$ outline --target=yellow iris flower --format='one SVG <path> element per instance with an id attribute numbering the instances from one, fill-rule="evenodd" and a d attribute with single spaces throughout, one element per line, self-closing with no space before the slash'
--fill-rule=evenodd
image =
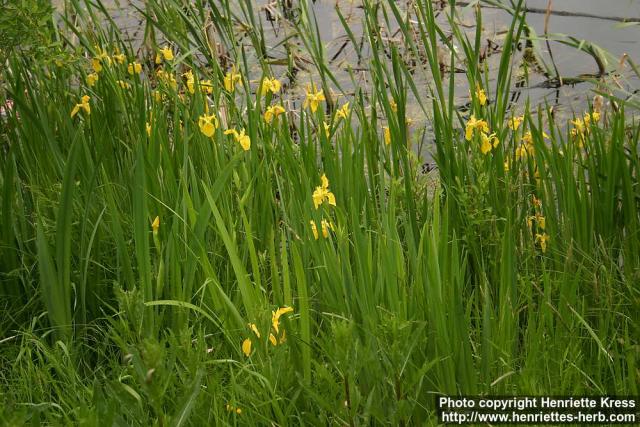
<path id="1" fill-rule="evenodd" d="M 527 131 L 522 137 L 522 143 L 516 150 L 516 158 L 525 157 L 527 154 L 532 156 L 535 152 L 535 148 L 533 142 L 533 137 L 531 131 Z M 542 132 L 542 137 L 545 139 L 549 139 L 550 137 L 546 132 Z"/>
<path id="2" fill-rule="evenodd" d="M 281 87 L 281 83 L 278 79 L 274 78 L 268 78 L 268 77 L 263 79 L 261 87 L 261 92 L 262 96 L 265 96 L 268 92 L 272 92 L 274 94 L 278 93 L 280 91 Z"/>
<path id="3" fill-rule="evenodd" d="M 132 62 L 134 63 L 129 63 L 127 69 L 129 74 L 132 75 L 136 74 L 140 74 L 142 70 L 142 65 L 136 62 Z"/>
<path id="4" fill-rule="evenodd" d="M 490 135 L 485 134 L 487 133 L 481 133 L 481 140 L 482 138 L 481 146 L 481 150 L 482 154 L 487 154 L 494 148 L 499 144 L 499 140 L 494 132 Z"/>
<path id="5" fill-rule="evenodd" d="M 329 138 L 330 138 L 331 132 L 331 126 L 325 121 L 323 121 L 323 125 L 326 137 Z"/>
<path id="6" fill-rule="evenodd" d="M 88 95 L 85 95 L 81 98 L 81 102 L 75 105 L 72 110 L 70 114 L 71 118 L 73 118 L 81 109 L 84 110 L 87 115 L 89 115 L 91 111 L 90 104 L 89 105 L 90 98 Z"/>
<path id="7" fill-rule="evenodd" d="M 315 191 L 313 193 L 312 197 L 315 208 L 318 209 L 320 205 L 327 201 L 329 205 L 336 206 L 336 201 L 335 196 L 329 189 L 329 183 L 328 179 L 324 173 L 321 178 L 321 185 L 316 187 Z"/>
<path id="8" fill-rule="evenodd" d="M 186 79 L 186 83 L 188 90 L 190 94 L 194 94 L 195 92 L 195 79 L 191 70 L 187 71 L 188 72 L 183 73 L 183 77 L 187 78 Z"/>
<path id="9" fill-rule="evenodd" d="M 120 64 L 123 64 L 126 60 L 126 55 L 120 52 L 119 48 L 115 47 L 117 48 L 114 49 L 113 60 Z"/>
<path id="10" fill-rule="evenodd" d="M 241 81 L 241 76 L 240 74 L 236 72 L 236 70 L 235 66 L 232 66 L 232 68 L 229 72 L 228 71 L 224 77 L 224 84 L 225 90 L 229 92 L 233 92 L 235 89 L 235 85 L 239 82 Z"/>
<path id="11" fill-rule="evenodd" d="M 99 77 L 97 73 L 92 73 L 87 75 L 87 84 L 91 87 L 93 87 L 96 83 L 98 81 Z"/>
<path id="12" fill-rule="evenodd" d="M 227 411 L 231 412 L 235 412 L 236 414 L 240 415 L 242 412 L 241 408 L 232 406 L 233 405 L 227 404 L 226 407 Z"/>
<path id="13" fill-rule="evenodd" d="M 535 216 L 531 216 L 527 218 L 527 224 L 529 229 L 531 230 L 533 225 L 534 220 L 537 226 L 539 229 L 544 230 L 546 226 L 546 220 L 544 216 L 539 213 L 536 213 Z"/>
<path id="14" fill-rule="evenodd" d="M 93 70 L 97 73 L 101 72 L 103 68 L 103 62 L 110 66 L 111 62 L 111 59 L 107 53 L 100 48 L 101 47 L 95 46 L 96 50 L 98 51 L 98 55 L 95 56 L 92 60 L 92 66 Z"/>
<path id="15" fill-rule="evenodd" d="M 285 109 L 281 106 L 279 105 L 275 105 L 273 106 L 269 106 L 266 110 L 264 114 L 264 119 L 267 124 L 270 124 L 273 120 L 273 119 L 277 117 L 281 114 L 285 113 Z"/>
<path id="16" fill-rule="evenodd" d="M 152 94 L 153 98 L 156 102 L 160 102 L 163 100 L 163 96 L 161 92 L 158 90 L 154 90 Z"/>
<path id="17" fill-rule="evenodd" d="M 345 119 L 349 116 L 350 110 L 349 106 L 349 102 L 346 102 L 343 106 L 336 111 L 336 118 L 340 118 Z"/>
<path id="18" fill-rule="evenodd" d="M 257 337 L 258 338 L 262 337 L 261 336 L 257 327 L 254 323 L 249 323 L 248 325 L 250 329 L 254 332 Z"/>
<path id="19" fill-rule="evenodd" d="M 251 353 L 252 348 L 252 344 L 251 339 L 247 338 L 243 341 L 241 348 L 243 353 L 248 357 Z"/>
<path id="20" fill-rule="evenodd" d="M 465 138 L 468 142 L 472 140 L 474 130 L 480 130 L 481 132 L 488 133 L 489 131 L 488 123 L 485 121 L 476 119 L 474 115 L 472 115 L 466 125 L 465 132 Z"/>
<path id="21" fill-rule="evenodd" d="M 578 142 L 580 147 L 584 146 L 583 145 L 584 139 L 584 135 L 590 133 L 590 125 L 599 121 L 601 117 L 599 112 L 595 111 L 592 113 L 585 113 L 583 118 L 577 118 L 571 121 L 571 124 L 574 126 L 571 130 L 571 136 L 575 138 L 576 136 L 579 140 Z"/>
<path id="22" fill-rule="evenodd" d="M 163 49 L 160 49 L 156 55 L 155 61 L 156 65 L 162 63 L 163 59 L 167 61 L 170 61 L 174 59 L 174 55 L 172 50 L 171 49 L 167 44 Z"/>
<path id="23" fill-rule="evenodd" d="M 585 122 L 580 118 L 576 118 L 576 119 L 571 121 L 572 125 L 573 124 L 574 128 L 572 131 L 572 135 L 574 136 L 583 134 L 585 131 Z"/>
<path id="24" fill-rule="evenodd" d="M 329 229 L 334 230 L 334 228 L 333 224 L 323 219 L 321 222 L 322 232 L 322 236 L 326 239 L 329 235 Z M 312 230 L 315 240 L 319 240 L 319 235 L 317 227 L 315 221 L 310 221 L 310 222 Z"/>
<path id="25" fill-rule="evenodd" d="M 212 115 L 204 114 L 199 117 L 198 123 L 200 130 L 205 136 L 209 137 L 213 136 L 218 126 L 218 120 L 216 116 Z"/>
<path id="26" fill-rule="evenodd" d="M 543 234 L 536 234 L 535 238 L 537 243 L 539 244 L 542 251 L 544 253 L 546 252 L 547 244 L 547 243 L 550 238 L 546 233 L 541 233 Z"/>
<path id="27" fill-rule="evenodd" d="M 287 306 L 279 308 L 274 312 L 272 310 L 272 326 L 277 335 L 278 332 L 279 334 L 279 320 L 281 316 L 288 313 L 293 312 L 293 308 L 291 307 L 285 307 Z"/>
<path id="28" fill-rule="evenodd" d="M 160 226 L 160 220 L 159 216 L 156 216 L 153 221 L 151 225 L 153 233 L 156 234 L 157 234 Z"/>
<path id="29" fill-rule="evenodd" d="M 278 344 L 277 340 L 273 333 L 270 333 L 269 336 L 269 340 L 272 345 L 275 346 Z"/>
<path id="30" fill-rule="evenodd" d="M 477 98 L 478 98 L 480 105 L 482 106 L 486 105 L 487 101 L 487 96 L 485 90 L 481 88 L 479 84 L 476 84 L 476 89 L 475 93 Z"/>
<path id="31" fill-rule="evenodd" d="M 113 55 L 113 60 L 120 64 L 122 64 L 125 62 L 126 58 L 125 54 L 119 53 Z"/>
<path id="32" fill-rule="evenodd" d="M 304 109 L 310 108 L 313 113 L 316 112 L 320 102 L 325 101 L 325 97 L 322 90 L 317 91 L 315 84 L 307 85 L 306 96 L 303 106 Z"/>
<path id="33" fill-rule="evenodd" d="M 391 141 L 391 135 L 389 127 L 385 127 L 387 126 L 383 127 L 383 133 L 385 145 L 390 145 Z"/>
<path id="34" fill-rule="evenodd" d="M 239 132 L 234 129 L 229 129 L 224 132 L 225 135 L 233 135 L 233 136 L 237 143 L 239 143 L 244 151 L 248 151 L 250 149 L 251 141 L 249 135 L 246 135 L 244 128 Z"/>
<path id="35" fill-rule="evenodd" d="M 92 61 L 92 67 L 95 73 L 99 73 L 101 72 L 103 68 L 101 60 L 97 58 L 93 58 Z"/>
<path id="36" fill-rule="evenodd" d="M 596 123 L 600 121 L 601 115 L 598 111 L 594 111 L 594 112 L 590 114 L 588 112 L 584 114 L 584 124 L 588 126 L 591 122 Z"/>
<path id="37" fill-rule="evenodd" d="M 515 131 L 518 130 L 524 119 L 524 116 L 515 116 L 508 121 L 508 126 L 511 130 Z"/>
<path id="38" fill-rule="evenodd" d="M 162 69 L 159 69 L 156 73 L 158 79 L 166 83 L 174 89 L 178 88 L 177 87 L 177 82 L 174 75 Z"/>

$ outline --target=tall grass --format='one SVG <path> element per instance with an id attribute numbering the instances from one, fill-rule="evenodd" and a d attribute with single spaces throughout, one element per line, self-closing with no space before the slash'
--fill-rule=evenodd
<path id="1" fill-rule="evenodd" d="M 101 3 L 70 1 L 58 34 L 70 59 L 48 63 L 12 54 L 1 74 L 0 105 L 13 101 L 2 116 L 0 285 L 6 315 L 1 323 L 2 403 L 0 418 L 7 423 L 156 424 L 314 424 L 424 424 L 435 417 L 435 394 L 552 395 L 638 394 L 640 246 L 638 125 L 617 99 L 616 109 L 598 99 L 571 124 L 557 122 L 548 107 L 525 104 L 521 124 L 511 101 L 512 76 L 520 61 L 526 18 L 518 1 L 495 71 L 481 58 L 482 10 L 473 8 L 478 25 L 473 33 L 460 26 L 458 5 L 439 13 L 430 0 L 415 0 L 407 10 L 395 2 L 364 1 L 363 40 L 358 40 L 339 11 L 351 48 L 366 61 L 368 87 L 355 84 L 353 93 L 344 92 L 329 63 L 312 4 L 282 2 L 283 16 L 293 16 L 290 28 L 310 66 L 313 84 L 326 95 L 315 111 L 302 105 L 305 93 L 294 84 L 299 71 L 288 39 L 283 42 L 289 57 L 282 63 L 269 58 L 269 41 L 253 2 L 153 0 L 140 10 L 147 28 L 144 48 L 136 51 L 106 17 Z M 414 148 L 421 130 L 408 123 L 408 99 L 414 99 L 433 133 L 436 172 L 424 174 Z M 313 192 L 322 187 L 325 176 L 336 203 L 314 204 Z M 218 125 L 210 138 L 201 130 L 201 117 L 214 114 Z M 458 78 L 471 89 L 466 110 L 455 92 Z M 271 76 L 284 81 L 284 87 L 274 93 L 259 90 Z M 288 110 L 268 123 L 263 116 L 269 106 L 282 105 Z M 227 129 L 243 130 L 252 142 L 246 151 Z M 93 57 L 103 66 L 93 87 L 88 82 Z M 471 116 L 482 123 L 465 135 Z M 228 85 L 232 69 L 239 74 L 232 91 Z M 141 63 L 141 74 L 127 72 L 133 62 Z M 274 320 L 276 310 L 286 307 L 294 309 Z M 89 95 L 90 113 L 81 104 L 82 95 Z M 175 58 L 162 58 L 165 46 Z"/>

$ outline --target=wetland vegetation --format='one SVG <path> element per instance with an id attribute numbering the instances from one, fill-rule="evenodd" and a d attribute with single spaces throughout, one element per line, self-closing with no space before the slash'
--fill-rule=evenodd
<path id="1" fill-rule="evenodd" d="M 436 395 L 639 395 L 640 327 L 640 164 L 637 85 L 640 72 L 631 56 L 615 57 L 593 41 L 535 32 L 524 1 L 484 2 L 363 0 L 334 2 L 223 0 L 153 0 L 129 5 L 140 18 L 133 38 L 103 1 L 70 0 L 54 6 L 42 0 L 0 1 L 0 301 L 0 422 L 9 425 L 435 425 Z M 594 72 L 565 75 L 548 52 L 548 40 L 583 53 Z M 581 100 L 573 111 L 552 97 L 529 96 L 538 85 L 558 90 L 575 84 Z M 318 18 L 318 7 L 329 7 L 342 36 L 329 43 L 322 34 L 329 22 Z M 490 30 L 485 15 L 499 9 L 505 28 Z"/>

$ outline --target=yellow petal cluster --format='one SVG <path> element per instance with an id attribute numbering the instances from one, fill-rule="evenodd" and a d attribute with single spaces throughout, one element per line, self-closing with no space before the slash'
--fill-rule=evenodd
<path id="1" fill-rule="evenodd" d="M 475 130 L 479 130 L 480 132 L 489 133 L 489 127 L 487 122 L 483 120 L 479 120 L 472 114 L 465 128 L 465 138 L 467 141 L 471 141 Z"/>
<path id="2" fill-rule="evenodd" d="M 594 111 L 591 113 L 588 112 L 584 114 L 582 118 L 578 117 L 574 119 L 569 122 L 574 126 L 571 130 L 571 136 L 577 139 L 580 147 L 582 147 L 584 140 L 585 135 L 589 134 L 591 129 L 591 125 L 596 123 L 600 121 L 601 115 L 599 111 Z"/>
<path id="3" fill-rule="evenodd" d="M 533 216 L 531 216 L 527 218 L 527 224 L 530 230 L 532 229 L 534 223 L 537 225 L 535 226 L 543 231 L 546 227 L 546 221 L 545 217 L 541 214 L 537 213 Z"/>
<path id="4" fill-rule="evenodd" d="M 324 219 L 321 222 L 322 233 L 322 237 L 324 238 L 328 238 L 329 236 L 329 230 L 334 230 L 334 224 Z M 315 240 L 318 240 L 320 236 L 318 232 L 318 229 L 315 221 L 311 220 L 310 223 Z"/>
<path id="5" fill-rule="evenodd" d="M 189 93 L 194 94 L 195 92 L 195 79 L 191 70 L 187 71 L 187 72 L 183 73 L 183 77 L 187 78 L 186 79 L 186 83 Z"/>
<path id="6" fill-rule="evenodd" d="M 516 116 L 509 119 L 508 124 L 509 129 L 513 130 L 514 131 L 518 130 L 518 129 L 524 120 L 524 116 L 522 115 L 520 116 Z"/>
<path id="7" fill-rule="evenodd" d="M 246 135 L 244 128 L 239 131 L 232 129 L 227 130 L 223 133 L 226 135 L 232 135 L 237 143 L 239 143 L 244 151 L 248 151 L 251 145 L 251 141 L 249 135 Z"/>
<path id="8" fill-rule="evenodd" d="M 142 66 L 140 63 L 134 62 L 133 63 L 129 63 L 127 69 L 129 74 L 132 75 L 136 74 L 140 74 L 142 70 Z"/>
<path id="9" fill-rule="evenodd" d="M 249 323 L 248 325 L 251 331 L 253 331 L 257 337 L 258 338 L 262 337 L 255 323 Z"/>
<path id="10" fill-rule="evenodd" d="M 349 115 L 350 111 L 349 102 L 346 102 L 343 106 L 336 111 L 336 119 L 342 118 L 343 119 L 347 119 Z"/>
<path id="11" fill-rule="evenodd" d="M 548 242 L 550 238 L 546 233 L 541 233 L 543 234 L 536 234 L 535 238 L 536 242 L 540 247 L 542 252 L 545 253 L 547 248 L 547 242 Z"/>
<path id="12" fill-rule="evenodd" d="M 385 145 L 390 145 L 391 143 L 391 135 L 389 127 L 385 126 L 384 128 L 383 126 L 383 134 Z"/>
<path id="13" fill-rule="evenodd" d="M 174 59 L 174 55 L 172 50 L 167 44 L 164 48 L 160 49 L 156 55 L 155 62 L 156 64 L 160 64 L 164 61 L 162 60 L 170 61 Z"/>
<path id="14" fill-rule="evenodd" d="M 126 56 L 125 54 L 120 52 L 120 50 L 116 47 L 114 50 L 113 60 L 119 64 L 124 64 L 124 63 L 126 60 Z"/>
<path id="15" fill-rule="evenodd" d="M 276 333 L 277 334 L 279 333 L 279 329 L 280 323 L 279 325 L 280 317 L 283 315 L 288 313 L 293 312 L 293 308 L 285 306 L 285 307 L 278 308 L 275 312 L 273 310 L 272 313 L 272 327 Z"/>
<path id="16" fill-rule="evenodd" d="M 310 108 L 313 113 L 316 112 L 320 102 L 325 101 L 325 97 L 322 90 L 317 90 L 315 84 L 311 84 L 307 86 L 306 93 L 306 97 L 302 107 L 305 109 Z"/>
<path id="17" fill-rule="evenodd" d="M 484 131 L 481 135 L 481 147 L 480 147 L 482 154 L 487 154 L 494 148 L 496 148 L 499 143 L 499 140 L 495 133 L 487 135 Z"/>
<path id="18" fill-rule="evenodd" d="M 158 79 L 162 81 L 174 89 L 178 88 L 177 87 L 177 82 L 175 77 L 173 74 L 166 71 L 161 68 L 156 72 Z"/>
<path id="19" fill-rule="evenodd" d="M 92 60 L 92 67 L 95 73 L 100 73 L 103 69 L 103 65 L 111 65 L 111 57 L 103 50 L 97 46 L 95 48 L 98 53 Z"/>
<path id="20" fill-rule="evenodd" d="M 274 78 L 268 78 L 268 77 L 263 79 L 261 87 L 261 94 L 264 96 L 268 94 L 270 92 L 274 94 L 278 93 L 280 91 L 281 87 L 281 83 L 278 79 Z"/>
<path id="21" fill-rule="evenodd" d="M 250 356 L 252 349 L 252 343 L 251 339 L 247 338 L 242 342 L 241 348 L 246 357 Z"/>
<path id="22" fill-rule="evenodd" d="M 73 108 L 70 114 L 71 118 L 72 118 L 81 110 L 85 111 L 85 112 L 88 116 L 91 112 L 90 103 L 89 105 L 90 98 L 88 95 L 84 95 L 81 99 L 80 103 L 76 104 Z"/>
<path id="23" fill-rule="evenodd" d="M 113 60 L 118 63 L 121 64 L 122 64 L 125 62 L 126 58 L 125 54 L 121 53 L 117 53 L 113 55 Z"/>
<path id="24" fill-rule="evenodd" d="M 229 404 L 227 404 L 226 407 L 227 411 L 232 412 L 234 412 L 239 415 L 242 413 L 242 409 L 238 407 L 234 407 L 233 405 Z"/>
<path id="25" fill-rule="evenodd" d="M 212 137 L 218 127 L 218 120 L 216 116 L 212 115 L 204 114 L 199 117 L 198 123 L 201 133 L 208 137 Z"/>
<path id="26" fill-rule="evenodd" d="M 274 332 L 270 332 L 268 338 L 271 344 L 275 346 L 279 343 L 281 344 L 285 342 L 286 338 L 285 331 L 280 329 L 280 318 L 285 314 L 293 312 L 293 308 L 287 306 L 276 309 L 278 310 L 272 312 L 272 316 L 271 325 Z M 251 353 L 252 349 L 252 342 L 250 338 L 246 338 L 242 343 L 241 348 L 242 352 L 248 357 Z M 249 323 L 248 326 L 251 331 L 255 334 L 258 339 L 260 339 L 261 335 L 255 323 Z"/>
<path id="27" fill-rule="evenodd" d="M 476 89 L 475 93 L 478 100 L 481 106 L 482 106 L 486 105 L 487 101 L 487 96 L 485 90 L 481 88 L 480 84 L 476 84 Z"/>
<path id="28" fill-rule="evenodd" d="M 491 152 L 495 148 L 497 147 L 500 141 L 496 133 L 489 133 L 489 124 L 484 120 L 475 118 L 472 114 L 465 127 L 465 140 L 470 141 L 473 139 L 474 135 L 479 133 L 480 139 L 480 152 L 485 155 Z"/>
<path id="29" fill-rule="evenodd" d="M 225 90 L 229 92 L 233 92 L 237 83 L 241 81 L 241 74 L 237 73 L 236 69 L 234 65 L 230 71 L 226 73 L 223 80 L 224 84 Z"/>
<path id="30" fill-rule="evenodd" d="M 95 85 L 99 78 L 99 76 L 96 72 L 87 75 L 87 82 L 88 86 L 92 87 Z"/>
<path id="31" fill-rule="evenodd" d="M 324 173 L 321 178 L 321 185 L 317 186 L 312 196 L 313 202 L 316 209 L 326 201 L 329 205 L 336 206 L 336 200 L 335 196 L 329 189 L 329 180 Z"/>
<path id="32" fill-rule="evenodd" d="M 285 113 L 285 109 L 281 106 L 279 105 L 275 105 L 273 106 L 269 106 L 266 110 L 264 114 L 264 119 L 267 124 L 269 124 L 274 120 L 272 119 L 276 118 L 281 114 Z"/>

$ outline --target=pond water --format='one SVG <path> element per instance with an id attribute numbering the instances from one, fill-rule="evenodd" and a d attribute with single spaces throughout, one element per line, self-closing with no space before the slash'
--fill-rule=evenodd
<path id="1" fill-rule="evenodd" d="M 640 59 L 640 0 L 552 0 L 547 33 L 559 37 L 569 36 L 589 41 L 609 52 L 611 56 L 605 56 L 608 71 L 617 70 L 619 74 L 615 81 L 624 92 L 632 92 L 640 87 L 640 79 L 627 69 L 619 67 L 619 60 L 624 53 L 637 63 Z M 318 23 L 320 35 L 325 47 L 330 66 L 342 89 L 347 95 L 353 92 L 355 86 L 368 88 L 367 74 L 357 72 L 366 69 L 367 64 L 358 64 L 356 53 L 352 46 L 346 44 L 346 32 L 339 20 L 336 8 L 348 19 L 350 29 L 358 40 L 363 31 L 361 23 L 363 11 L 358 0 L 317 0 L 311 4 Z M 554 106 L 557 118 L 567 118 L 584 109 L 592 95 L 590 82 L 553 87 L 548 76 L 538 73 L 531 73 L 527 87 L 513 90 L 531 97 L 532 104 L 547 103 Z M 563 78 L 570 79 L 597 72 L 598 68 L 594 59 L 588 54 L 556 41 L 550 42 L 549 47 L 541 40 L 539 54 L 542 62 L 555 67 Z M 134 47 L 140 45 L 144 30 L 141 17 L 134 6 L 144 7 L 142 0 L 103 0 L 115 22 L 125 33 Z M 483 3 L 483 47 L 492 42 L 499 45 L 511 19 L 510 15 L 502 9 Z M 266 8 L 272 6 L 278 8 L 278 3 L 259 0 L 254 2 L 254 9 L 259 15 L 265 30 L 267 46 L 275 46 L 293 31 L 293 26 L 282 17 L 274 22 L 269 20 Z M 549 0 L 527 0 L 527 23 L 541 37 L 545 30 L 545 13 Z M 294 85 L 287 85 L 293 109 L 298 108 L 304 85 L 317 76 L 311 65 L 302 71 Z M 426 122 L 426 117 L 410 95 L 407 112 L 418 124 Z M 475 17 L 470 6 L 460 16 L 470 38 L 475 31 Z M 456 104 L 462 106 L 468 101 L 468 89 L 461 74 L 460 85 L 455 88 Z M 280 60 L 287 57 L 285 49 L 281 46 L 269 51 L 270 56 Z M 428 82 L 428 74 L 416 78 L 416 85 L 423 88 Z M 497 66 L 499 55 L 495 55 L 487 60 L 490 69 Z M 285 66 L 275 66 L 274 71 L 278 77 L 285 75 Z M 393 36 L 396 28 L 387 28 L 387 34 Z M 356 81 L 352 79 L 349 69 L 355 70 Z M 519 96 L 519 101 L 520 109 L 525 96 Z M 64 0 L 53 0 L 60 6 Z M 433 1 L 437 5 L 447 2 Z M 301 41 L 293 41 L 301 47 Z M 636 21 L 623 23 L 626 19 Z M 445 14 L 441 13 L 443 24 Z"/>
<path id="2" fill-rule="evenodd" d="M 589 41 L 605 50 L 610 56 L 606 57 L 611 68 L 618 68 L 619 59 L 626 53 L 636 64 L 640 59 L 640 0 L 555 0 L 550 3 L 552 13 L 549 18 L 547 31 L 552 37 L 555 33 L 559 39 L 566 35 Z M 587 83 L 551 88 L 546 84 L 547 77 L 535 73 L 529 76 L 529 85 L 525 90 L 533 103 L 546 102 L 555 106 L 558 116 L 569 116 L 585 107 L 591 85 Z M 558 41 L 549 42 L 550 52 L 544 42 L 540 41 L 540 54 L 543 61 L 550 65 L 554 61 L 560 75 L 567 79 L 597 73 L 598 69 L 596 62 L 590 55 Z M 484 38 L 500 43 L 501 39 L 500 34 L 507 30 L 512 17 L 503 10 L 485 5 L 483 10 L 484 30 Z M 339 23 L 335 25 L 334 1 L 322 1 L 316 8 L 316 12 L 320 18 L 319 22 L 331 23 L 323 27 L 323 38 L 327 41 L 338 40 L 344 35 L 344 31 Z M 544 34 L 545 26 L 545 14 L 549 0 L 527 0 L 526 5 L 528 11 L 527 22 L 541 38 Z M 640 87 L 640 79 L 627 69 L 621 69 L 619 84 L 630 92 Z M 462 17 L 469 28 L 468 34 L 471 38 L 475 29 L 475 16 L 470 11 Z M 463 104 L 468 99 L 468 88 L 463 84 L 455 91 L 459 98 L 459 103 Z M 489 61 L 489 66 L 497 66 L 498 55 Z M 636 22 L 630 23 L 622 23 L 630 18 Z M 361 30 L 356 23 L 355 29 Z"/>
<path id="3" fill-rule="evenodd" d="M 635 61 L 640 60 L 640 18 L 640 0 L 553 0 L 550 7 L 554 13 L 550 16 L 548 32 L 552 34 L 562 34 L 590 41 L 611 53 L 614 58 L 620 58 L 625 52 Z M 362 28 L 359 22 L 361 11 L 354 0 L 318 0 L 313 3 L 314 12 L 317 16 L 321 37 L 326 44 L 328 57 L 332 57 L 345 39 L 345 32 L 335 11 L 336 6 L 340 8 L 343 14 L 350 17 L 349 26 L 357 37 Z M 597 68 L 593 59 L 587 54 L 557 42 L 551 42 L 551 51 L 560 74 L 565 77 L 572 77 L 596 72 Z M 114 20 L 128 35 L 134 44 L 142 38 L 141 18 L 134 5 L 142 7 L 143 2 L 139 0 L 105 0 L 105 4 Z M 484 5 L 485 30 L 488 37 L 506 29 L 511 16 L 500 9 Z M 528 0 L 525 5 L 530 10 L 527 16 L 527 22 L 534 28 L 538 35 L 542 35 L 544 31 L 545 12 L 549 0 Z M 532 83 L 530 89 L 532 97 L 540 100 L 546 97 L 554 98 L 558 95 L 553 88 L 536 88 L 542 79 Z M 584 94 L 584 88 L 568 86 L 561 89 L 559 95 L 565 103 Z M 545 44 L 541 42 L 543 60 L 550 63 L 550 58 Z M 269 2 L 264 0 L 255 1 L 255 10 L 261 10 Z M 272 27 L 272 23 L 266 21 L 264 12 L 259 14 L 266 28 Z M 273 41 L 279 41 L 278 29 L 274 28 Z M 632 18 L 637 22 L 622 24 L 622 20 Z M 469 24 L 473 26 L 473 15 L 468 15 Z M 64 0 L 53 0 L 60 8 Z M 350 61 L 349 52 L 346 48 L 345 59 Z"/>
<path id="4" fill-rule="evenodd" d="M 562 34 L 589 41 L 611 53 L 612 67 L 617 67 L 620 59 L 625 52 L 637 64 L 640 59 L 640 21 L 640 0 L 553 0 L 552 10 L 558 12 L 567 12 L 567 16 L 556 14 L 551 15 L 548 24 L 548 33 L 553 34 Z M 561 76 L 571 77 L 598 72 L 598 68 L 593 58 L 587 54 L 558 42 L 550 42 L 551 52 Z M 585 93 L 589 86 L 585 85 L 576 85 L 575 87 L 567 86 L 560 90 L 560 104 L 577 108 L 583 105 Z M 541 13 L 528 13 L 527 21 L 539 35 L 543 35 L 545 15 Z M 530 88 L 531 97 L 535 99 L 554 99 L 556 95 L 554 89 Z M 630 80 L 625 82 L 623 77 L 621 83 L 632 90 L 640 87 L 640 80 L 627 70 L 622 70 L 622 74 Z M 527 0 L 527 7 L 546 11 L 548 0 Z M 551 62 L 546 46 L 542 43 L 544 61 Z M 507 18 L 506 14 L 498 12 L 499 21 Z M 632 19 L 637 22 L 623 24 L 622 19 Z M 594 16 L 580 16 L 585 14 Z"/>

